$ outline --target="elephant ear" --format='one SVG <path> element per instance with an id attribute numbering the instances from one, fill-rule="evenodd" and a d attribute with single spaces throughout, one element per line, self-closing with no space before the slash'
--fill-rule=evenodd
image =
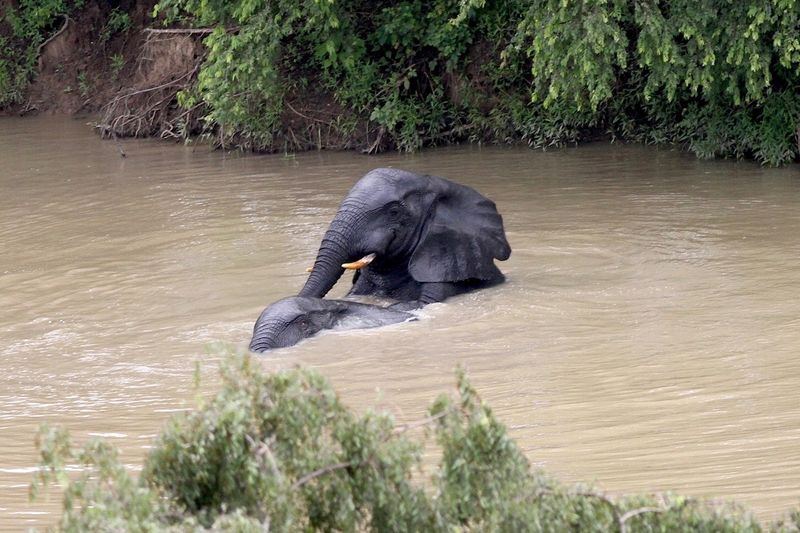
<path id="1" fill-rule="evenodd" d="M 502 219 L 494 203 L 473 189 L 441 178 L 430 177 L 437 182 L 440 191 L 432 206 L 431 213 L 424 227 L 418 244 L 410 259 L 409 270 L 414 279 L 420 282 L 453 282 L 471 279 L 490 280 L 495 279 L 501 274 L 494 263 L 494 259 L 505 260 L 510 256 L 511 250 L 505 236 Z"/>

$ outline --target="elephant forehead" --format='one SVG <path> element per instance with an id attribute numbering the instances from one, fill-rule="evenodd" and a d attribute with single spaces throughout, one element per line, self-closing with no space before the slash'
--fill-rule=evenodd
<path id="1" fill-rule="evenodd" d="M 302 315 L 306 312 L 296 297 L 292 298 L 286 298 L 278 301 L 270 305 L 263 311 L 258 320 L 259 322 L 270 321 L 276 321 L 278 320 L 288 322 Z"/>
<path id="2" fill-rule="evenodd" d="M 278 321 L 289 322 L 301 316 L 310 314 L 312 312 L 329 310 L 337 308 L 337 303 L 333 301 L 327 301 L 323 299 L 306 297 L 295 296 L 285 298 L 277 301 L 266 308 L 262 313 L 258 322 L 271 321 Z"/>
<path id="3" fill-rule="evenodd" d="M 404 170 L 384 168 L 379 168 L 371 171 L 359 180 L 351 190 L 350 195 L 355 195 L 367 198 L 371 204 L 378 205 L 400 200 L 412 193 L 420 192 L 429 185 L 431 179 L 427 176 L 421 176 Z"/>

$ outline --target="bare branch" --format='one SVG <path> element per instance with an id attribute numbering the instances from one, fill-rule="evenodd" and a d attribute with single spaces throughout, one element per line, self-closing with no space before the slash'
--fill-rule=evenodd
<path id="1" fill-rule="evenodd" d="M 330 472 L 354 466 L 353 462 L 343 462 L 329 465 L 328 465 L 303 476 L 293 483 L 292 488 L 295 489 L 320 476 Z"/>
<path id="2" fill-rule="evenodd" d="M 449 413 L 445 411 L 436 415 L 430 416 L 420 420 L 397 426 L 393 430 L 393 435 L 398 435 L 415 428 L 428 425 L 442 418 Z"/>
<path id="3" fill-rule="evenodd" d="M 164 29 L 152 28 L 145 28 L 143 31 L 149 34 L 210 34 L 217 28 L 168 28 Z M 237 31 L 241 28 L 237 26 L 234 27 L 226 28 L 225 32 L 229 33 Z"/>
<path id="4" fill-rule="evenodd" d="M 127 98 L 136 95 L 154 91 L 165 88 L 178 86 L 180 85 L 178 82 L 192 75 L 196 72 L 199 67 L 199 62 L 194 67 L 194 68 L 178 78 L 157 86 L 145 88 L 146 89 L 136 90 L 117 97 L 114 100 L 118 99 Z"/>
<path id="5" fill-rule="evenodd" d="M 283 101 L 289 109 L 297 115 L 310 121 L 317 122 L 331 126 L 331 122 L 309 116 L 302 113 L 295 109 L 288 100 Z"/>
<path id="6" fill-rule="evenodd" d="M 37 56 L 40 55 L 43 48 L 52 41 L 65 31 L 71 19 L 68 15 L 63 15 L 65 20 L 61 28 L 54 34 L 42 43 L 37 47 Z"/>
<path id="7" fill-rule="evenodd" d="M 368 148 L 363 150 L 362 153 L 370 154 L 377 153 L 379 149 L 379 146 L 382 140 L 386 130 L 385 130 L 384 126 L 381 126 L 378 132 L 377 138 L 373 144 Z"/>
<path id="8" fill-rule="evenodd" d="M 591 491 L 585 490 L 587 491 L 579 491 L 575 492 L 576 497 L 577 496 L 589 497 L 598 499 L 602 501 L 609 506 L 614 516 L 622 529 L 623 523 L 618 508 L 615 502 L 610 498 L 604 494 L 598 493 Z"/>
<path id="9" fill-rule="evenodd" d="M 215 30 L 212 28 L 178 28 L 164 29 L 146 28 L 142 31 L 151 34 L 210 34 Z"/>
<path id="10" fill-rule="evenodd" d="M 665 511 L 664 509 L 651 507 L 644 507 L 642 508 L 634 509 L 627 512 L 619 517 L 618 521 L 620 529 L 620 533 L 626 533 L 627 530 L 625 522 L 629 519 L 642 514 L 650 512 L 655 513 L 661 513 Z"/>
<path id="11" fill-rule="evenodd" d="M 274 476 L 279 479 L 283 477 L 280 471 L 276 460 L 272 451 L 269 443 L 262 441 L 257 442 L 247 433 L 245 437 L 251 447 L 259 457 L 265 457 L 268 462 Z"/>

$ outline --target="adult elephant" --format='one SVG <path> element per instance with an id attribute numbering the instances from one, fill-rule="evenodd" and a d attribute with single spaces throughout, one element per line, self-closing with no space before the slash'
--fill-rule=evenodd
<path id="1" fill-rule="evenodd" d="M 386 296 L 400 301 L 398 308 L 411 309 L 477 288 L 493 285 L 504 281 L 504 276 L 494 263 L 494 259 L 506 260 L 511 251 L 505 235 L 502 219 L 494 203 L 471 188 L 439 177 L 420 175 L 397 169 L 383 168 L 372 170 L 357 182 L 346 196 L 323 238 L 314 266 L 299 296 L 323 297 L 334 285 L 346 269 L 358 269 L 350 294 Z"/>

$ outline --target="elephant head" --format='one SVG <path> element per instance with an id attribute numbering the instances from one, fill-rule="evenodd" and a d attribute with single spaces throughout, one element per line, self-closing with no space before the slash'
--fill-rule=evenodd
<path id="1" fill-rule="evenodd" d="M 323 238 L 311 273 L 299 294 L 303 296 L 323 297 L 343 274 L 345 268 L 359 268 L 371 262 L 370 271 L 379 272 L 401 269 L 417 283 L 452 283 L 468 280 L 491 281 L 503 278 L 493 261 L 508 259 L 511 250 L 505 236 L 502 219 L 494 203 L 471 188 L 439 177 L 418 175 L 407 171 L 383 168 L 370 171 L 354 185 L 345 198 Z"/>
<path id="2" fill-rule="evenodd" d="M 255 324 L 249 350 L 259 352 L 293 345 L 304 339 L 312 336 L 324 329 L 339 327 L 346 329 L 376 327 L 415 319 L 414 315 L 373 305 L 337 300 L 327 300 L 309 297 L 289 297 L 278 301 L 267 307 L 261 314 Z"/>

